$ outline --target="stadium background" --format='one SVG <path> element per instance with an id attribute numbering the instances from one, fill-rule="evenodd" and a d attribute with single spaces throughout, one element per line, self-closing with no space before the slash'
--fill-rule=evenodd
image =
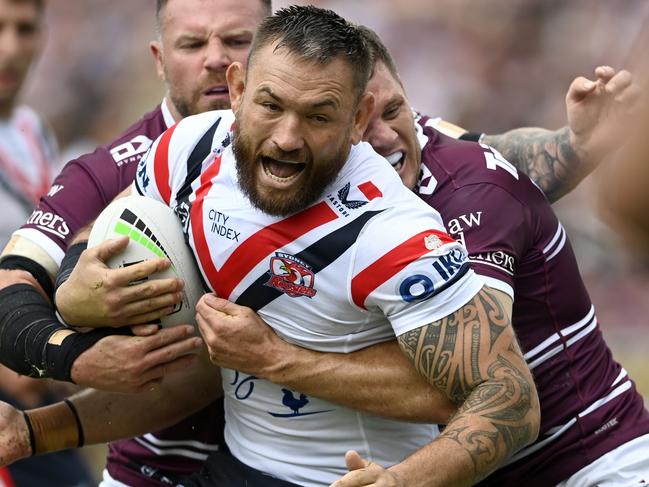
<path id="1" fill-rule="evenodd" d="M 441 116 L 473 131 L 498 133 L 517 126 L 538 126 L 556 128 L 565 123 L 564 96 L 571 79 L 578 74 L 590 75 L 597 64 L 609 64 L 617 68 L 629 66 L 629 53 L 641 29 L 649 20 L 649 3 L 643 0 L 324 0 L 308 2 L 274 1 L 274 7 L 310 3 L 333 9 L 352 20 L 366 24 L 376 30 L 393 53 L 414 106 L 425 114 Z M 48 45 L 25 93 L 25 99 L 49 119 L 66 154 L 65 159 L 109 140 L 157 104 L 163 95 L 163 86 L 157 79 L 147 43 L 154 37 L 154 1 L 58 0 L 48 2 Z M 605 182 L 605 171 L 600 170 L 555 206 L 572 241 L 605 335 L 616 355 L 637 382 L 646 399 L 649 395 L 649 369 L 647 365 L 649 298 L 649 262 L 626 250 L 615 231 L 601 221 L 602 210 L 595 195 Z"/>

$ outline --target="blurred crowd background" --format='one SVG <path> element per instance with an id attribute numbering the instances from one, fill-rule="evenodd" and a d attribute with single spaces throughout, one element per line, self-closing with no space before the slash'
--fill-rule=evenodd
<path id="1" fill-rule="evenodd" d="M 578 74 L 589 76 L 599 63 L 619 68 L 631 66 L 630 53 L 649 18 L 649 3 L 645 0 L 318 0 L 310 2 L 275 0 L 274 7 L 310 3 L 334 10 L 377 31 L 395 56 L 414 107 L 431 116 L 439 116 L 474 131 L 496 133 L 520 126 L 558 127 L 565 124 L 564 97 L 571 80 Z M 154 0 L 123 1 L 103 0 L 58 0 L 48 2 L 48 44 L 25 93 L 25 101 L 47 117 L 57 134 L 65 159 L 109 140 L 158 103 L 163 94 L 147 44 L 155 35 Z M 646 369 L 647 325 L 649 314 L 649 262 L 625 249 L 615 232 L 601 220 L 602 210 L 595 197 L 596 189 L 605 183 L 600 170 L 581 185 L 579 189 L 555 205 L 573 243 L 606 336 L 625 367 L 637 379 L 641 391 L 649 398 L 649 373 Z"/>

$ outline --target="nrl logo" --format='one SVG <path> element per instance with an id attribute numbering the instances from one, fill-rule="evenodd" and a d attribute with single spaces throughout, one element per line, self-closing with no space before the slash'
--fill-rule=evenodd
<path id="1" fill-rule="evenodd" d="M 426 249 L 430 250 L 434 250 L 440 247 L 443 243 L 442 240 L 436 235 L 432 234 L 425 237 L 424 238 L 424 242 Z"/>
<path id="2" fill-rule="evenodd" d="M 275 257 L 271 257 L 270 264 L 270 278 L 266 285 L 274 288 L 291 297 L 296 297 L 305 296 L 311 298 L 315 296 L 317 292 L 313 287 L 315 278 L 314 273 L 306 263 L 291 255 L 277 252 Z"/>

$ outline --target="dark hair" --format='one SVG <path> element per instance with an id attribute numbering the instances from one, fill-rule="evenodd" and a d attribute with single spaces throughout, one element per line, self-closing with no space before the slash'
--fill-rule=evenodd
<path id="1" fill-rule="evenodd" d="M 168 1 L 169 0 L 156 0 L 156 18 L 159 26 L 160 22 L 160 11 L 164 8 Z M 272 0 L 260 0 L 265 12 L 264 12 L 267 16 L 272 14 Z"/>
<path id="2" fill-rule="evenodd" d="M 358 27 L 366 42 L 370 51 L 370 56 L 372 59 L 371 75 L 373 75 L 376 68 L 376 63 L 380 62 L 384 64 L 395 79 L 401 83 L 396 64 L 392 56 L 377 34 L 371 29 L 365 26 L 360 25 Z"/>
<path id="3" fill-rule="evenodd" d="M 350 65 L 358 101 L 364 92 L 370 75 L 372 64 L 370 53 L 364 38 L 357 26 L 347 21 L 332 11 L 311 6 L 300 6 L 294 5 L 279 10 L 262 22 L 255 35 L 248 58 L 248 66 L 254 61 L 255 54 L 263 47 L 276 42 L 275 50 L 283 48 L 303 59 L 313 61 L 323 65 L 341 57 Z"/>

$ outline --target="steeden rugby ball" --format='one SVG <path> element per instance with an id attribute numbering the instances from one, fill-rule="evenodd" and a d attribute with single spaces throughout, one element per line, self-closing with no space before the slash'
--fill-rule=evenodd
<path id="1" fill-rule="evenodd" d="M 130 238 L 127 248 L 121 253 L 111 258 L 106 264 L 111 268 L 127 267 L 147 259 L 158 258 L 168 258 L 172 264 L 167 270 L 151 275 L 149 279 L 177 277 L 182 278 L 185 284 L 182 301 L 174 309 L 172 313 L 161 319 L 162 326 L 167 327 L 186 323 L 195 324 L 195 306 L 198 300 L 205 292 L 192 252 L 185 242 L 180 221 L 171 208 L 153 199 L 140 196 L 128 196 L 114 201 L 104 209 L 95 222 L 88 241 L 88 246 L 93 247 L 106 240 L 126 236 Z"/>

